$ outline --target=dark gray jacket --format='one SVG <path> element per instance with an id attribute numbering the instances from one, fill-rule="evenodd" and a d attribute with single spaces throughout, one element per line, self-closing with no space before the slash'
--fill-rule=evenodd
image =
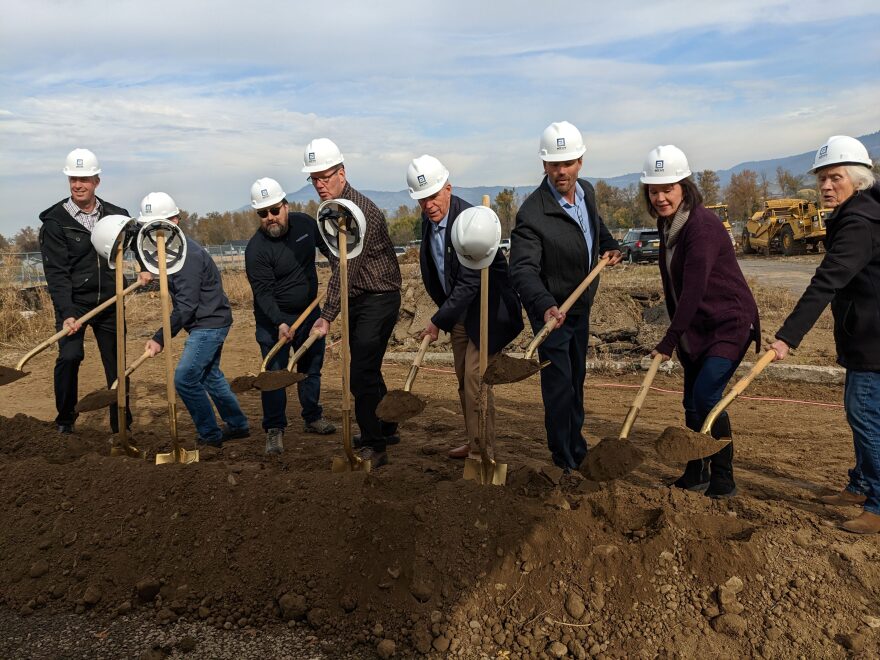
<path id="1" fill-rule="evenodd" d="M 180 271 L 168 277 L 169 291 L 173 300 L 173 308 L 171 314 L 171 327 L 172 337 L 177 335 L 182 328 L 189 332 L 198 329 L 207 329 L 227 327 L 232 324 L 231 306 L 223 290 L 220 273 L 212 258 L 206 250 L 192 238 L 187 237 L 187 251 L 184 264 Z M 152 338 L 158 343 L 164 345 L 163 330 L 159 329 Z"/>
<path id="2" fill-rule="evenodd" d="M 511 237 L 510 270 L 513 283 L 530 317 L 543 322 L 543 314 L 549 307 L 561 305 L 597 263 L 600 255 L 610 250 L 619 250 L 619 244 L 610 233 L 599 215 L 592 185 L 584 179 L 578 179 L 584 193 L 592 232 L 591 263 L 587 263 L 587 253 L 584 235 L 580 227 L 558 203 L 549 188 L 550 184 L 545 176 L 539 187 L 529 195 L 517 213 L 516 224 Z M 573 316 L 588 313 L 599 283 L 598 276 L 568 312 Z"/>
<path id="3" fill-rule="evenodd" d="M 845 368 L 860 371 L 880 371 L 880 183 L 875 183 L 870 189 L 857 192 L 837 208 L 827 220 L 826 253 L 806 290 L 776 336 L 795 349 L 830 302 L 834 319 L 834 336 L 839 364 Z"/>

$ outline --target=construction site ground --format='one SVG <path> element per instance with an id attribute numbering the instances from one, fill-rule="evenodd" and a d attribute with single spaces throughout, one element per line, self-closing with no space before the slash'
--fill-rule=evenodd
<path id="1" fill-rule="evenodd" d="M 815 498 L 843 487 L 854 455 L 839 386 L 778 381 L 768 369 L 731 408 L 739 496 L 723 502 L 666 487 L 683 466 L 662 463 L 652 446 L 666 426 L 683 424 L 680 370 L 659 374 L 630 438 L 647 459 L 620 482 L 600 483 L 556 470 L 549 461 L 538 378 L 495 387 L 499 461 L 510 466 L 506 487 L 489 487 L 462 480 L 462 462 L 447 458 L 446 450 L 465 441 L 454 376 L 448 366 L 433 363 L 421 371 L 412 390 L 428 401 L 423 413 L 401 425 L 401 443 L 389 449 L 390 464 L 371 473 L 330 473 L 331 459 L 342 455 L 341 435 L 305 435 L 294 390 L 290 391 L 284 455 L 265 457 L 259 392 L 239 397 L 254 434 L 218 449 L 203 449 L 198 464 L 154 466 L 153 454 L 170 448 L 161 360 L 148 361 L 133 377 L 134 442 L 151 460 L 110 457 L 106 410 L 82 414 L 72 438 L 54 432 L 53 349 L 29 363 L 30 375 L 0 390 L 0 658 L 363 658 L 386 657 L 535 658 L 712 657 L 814 658 L 877 657 L 880 652 L 880 548 L 877 537 L 853 537 L 835 526 L 859 510 L 822 506 Z M 631 369 L 591 371 L 587 376 L 585 434 L 590 444 L 617 434 L 643 374 L 637 366 L 664 329 L 656 266 L 625 267 L 604 277 L 593 315 L 594 357 L 629 361 Z M 223 368 L 228 378 L 255 370 L 259 363 L 249 302 L 234 295 L 235 324 L 224 349 Z M 411 263 L 405 265 L 405 303 L 392 351 L 413 351 L 418 340 L 404 337 L 431 313 Z M 341 425 L 341 364 L 337 345 L 326 356 L 322 392 L 325 418 Z M 834 365 L 830 318 L 826 314 L 793 359 L 805 364 Z M 754 283 L 766 334 L 772 333 L 795 301 L 791 294 Z M 158 321 L 153 300 L 133 301 L 128 346 L 136 356 Z M 96 347 L 90 333 L 80 377 L 80 395 L 104 384 Z M 389 388 L 402 387 L 408 366 L 389 360 L 384 371 Z M 192 448 L 196 431 L 180 403 L 180 436 Z M 13 365 L 21 350 L 5 352 L 2 363 Z M 625 328 L 628 341 L 614 340 Z"/>

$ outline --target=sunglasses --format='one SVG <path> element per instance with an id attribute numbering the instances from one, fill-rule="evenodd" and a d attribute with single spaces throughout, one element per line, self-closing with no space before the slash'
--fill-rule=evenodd
<path id="1" fill-rule="evenodd" d="M 262 219 L 266 219 L 270 213 L 273 216 L 279 216 L 284 205 L 279 205 L 279 206 L 266 209 L 260 209 L 256 211 L 257 215 Z"/>

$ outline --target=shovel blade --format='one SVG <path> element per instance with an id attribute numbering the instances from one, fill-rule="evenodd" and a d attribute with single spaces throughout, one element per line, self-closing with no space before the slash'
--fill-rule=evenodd
<path id="1" fill-rule="evenodd" d="M 117 390 L 113 389 L 103 389 L 91 392 L 78 401 L 75 407 L 75 412 L 79 413 L 84 412 L 92 411 L 107 407 L 117 402 Z"/>
<path id="2" fill-rule="evenodd" d="M 187 450 L 182 448 L 178 448 L 170 453 L 160 453 L 155 455 L 155 464 L 160 465 L 172 463 L 191 464 L 199 461 L 199 450 Z"/>
<path id="3" fill-rule="evenodd" d="M 28 375 L 31 372 L 26 372 L 16 369 L 4 366 L 0 366 L 0 386 L 7 385 L 18 380 L 23 377 Z"/>
<path id="4" fill-rule="evenodd" d="M 377 416 L 384 421 L 389 422 L 403 422 L 421 413 L 426 406 L 426 402 L 419 397 L 411 393 L 404 390 L 391 390 L 385 395 L 376 409 Z"/>
<path id="5" fill-rule="evenodd" d="M 110 450 L 110 455 L 113 457 L 127 456 L 133 458 L 144 458 L 146 457 L 145 453 L 132 445 L 126 447 L 120 446 L 113 446 Z"/>
<path id="6" fill-rule="evenodd" d="M 236 377 L 229 381 L 230 387 L 233 393 L 240 394 L 248 391 L 253 388 L 257 376 L 254 374 L 248 374 Z"/>
<path id="7" fill-rule="evenodd" d="M 339 473 L 361 471 L 368 473 L 370 472 L 372 466 L 371 461 L 358 460 L 353 462 L 345 457 L 335 457 L 332 459 L 331 470 L 332 473 Z"/>
<path id="8" fill-rule="evenodd" d="M 507 471 L 508 467 L 507 464 L 501 464 L 490 461 L 484 462 L 478 459 L 466 458 L 464 467 L 463 478 L 467 480 L 475 481 L 481 485 L 491 485 L 504 486 L 506 482 Z"/>
<path id="9" fill-rule="evenodd" d="M 615 480 L 625 476 L 641 465 L 644 460 L 644 454 L 627 440 L 611 437 L 603 439 L 595 448 L 590 449 L 584 462 L 581 466 L 580 471 L 588 479 L 599 482 Z"/>
<path id="10" fill-rule="evenodd" d="M 713 455 L 728 445 L 732 439 L 717 440 L 706 434 L 700 433 L 685 428 L 669 426 L 664 430 L 655 442 L 655 450 L 665 460 L 672 462 L 685 462 L 705 458 Z"/>
<path id="11" fill-rule="evenodd" d="M 483 381 L 489 385 L 512 383 L 526 379 L 540 370 L 550 362 L 541 363 L 536 360 L 514 358 L 500 352 L 488 362 L 487 368 L 483 376 Z"/>
<path id="12" fill-rule="evenodd" d="M 261 372 L 255 379 L 253 383 L 253 387 L 261 391 L 272 391 L 288 387 L 305 379 L 307 374 L 292 372 L 284 369 L 281 370 Z"/>

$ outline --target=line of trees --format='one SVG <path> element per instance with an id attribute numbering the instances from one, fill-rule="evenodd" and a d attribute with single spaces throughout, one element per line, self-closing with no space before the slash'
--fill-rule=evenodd
<path id="1" fill-rule="evenodd" d="M 731 221 L 746 220 L 755 212 L 761 209 L 764 200 L 770 198 L 771 181 L 763 174 L 747 169 L 732 175 L 727 186 L 722 188 L 717 173 L 711 169 L 696 173 L 695 180 L 706 205 L 726 203 Z M 181 225 L 185 233 L 204 245 L 216 245 L 250 238 L 258 226 L 252 210 L 241 211 L 213 212 L 203 215 L 181 211 Z M 653 222 L 646 211 L 639 187 L 635 183 L 625 187 L 615 187 L 601 180 L 595 184 L 598 209 L 607 226 L 612 229 L 624 229 L 649 225 Z M 417 204 L 412 206 L 402 205 L 387 215 L 389 234 L 394 245 L 404 245 L 421 237 L 421 210 Z M 796 175 L 780 166 L 776 169 L 775 185 L 783 197 L 817 198 L 816 191 L 808 187 L 814 183 L 808 174 Z M 524 197 L 511 188 L 505 188 L 495 196 L 491 205 L 501 221 L 503 237 L 509 237 L 515 223 L 515 218 Z M 9 239 L 0 234 L 0 252 L 39 252 L 38 231 L 27 225 Z M 311 200 L 306 203 L 290 202 L 291 211 L 303 212 L 313 217 L 317 215 L 318 202 Z M 875 158 L 873 170 L 880 177 L 880 158 Z"/>

